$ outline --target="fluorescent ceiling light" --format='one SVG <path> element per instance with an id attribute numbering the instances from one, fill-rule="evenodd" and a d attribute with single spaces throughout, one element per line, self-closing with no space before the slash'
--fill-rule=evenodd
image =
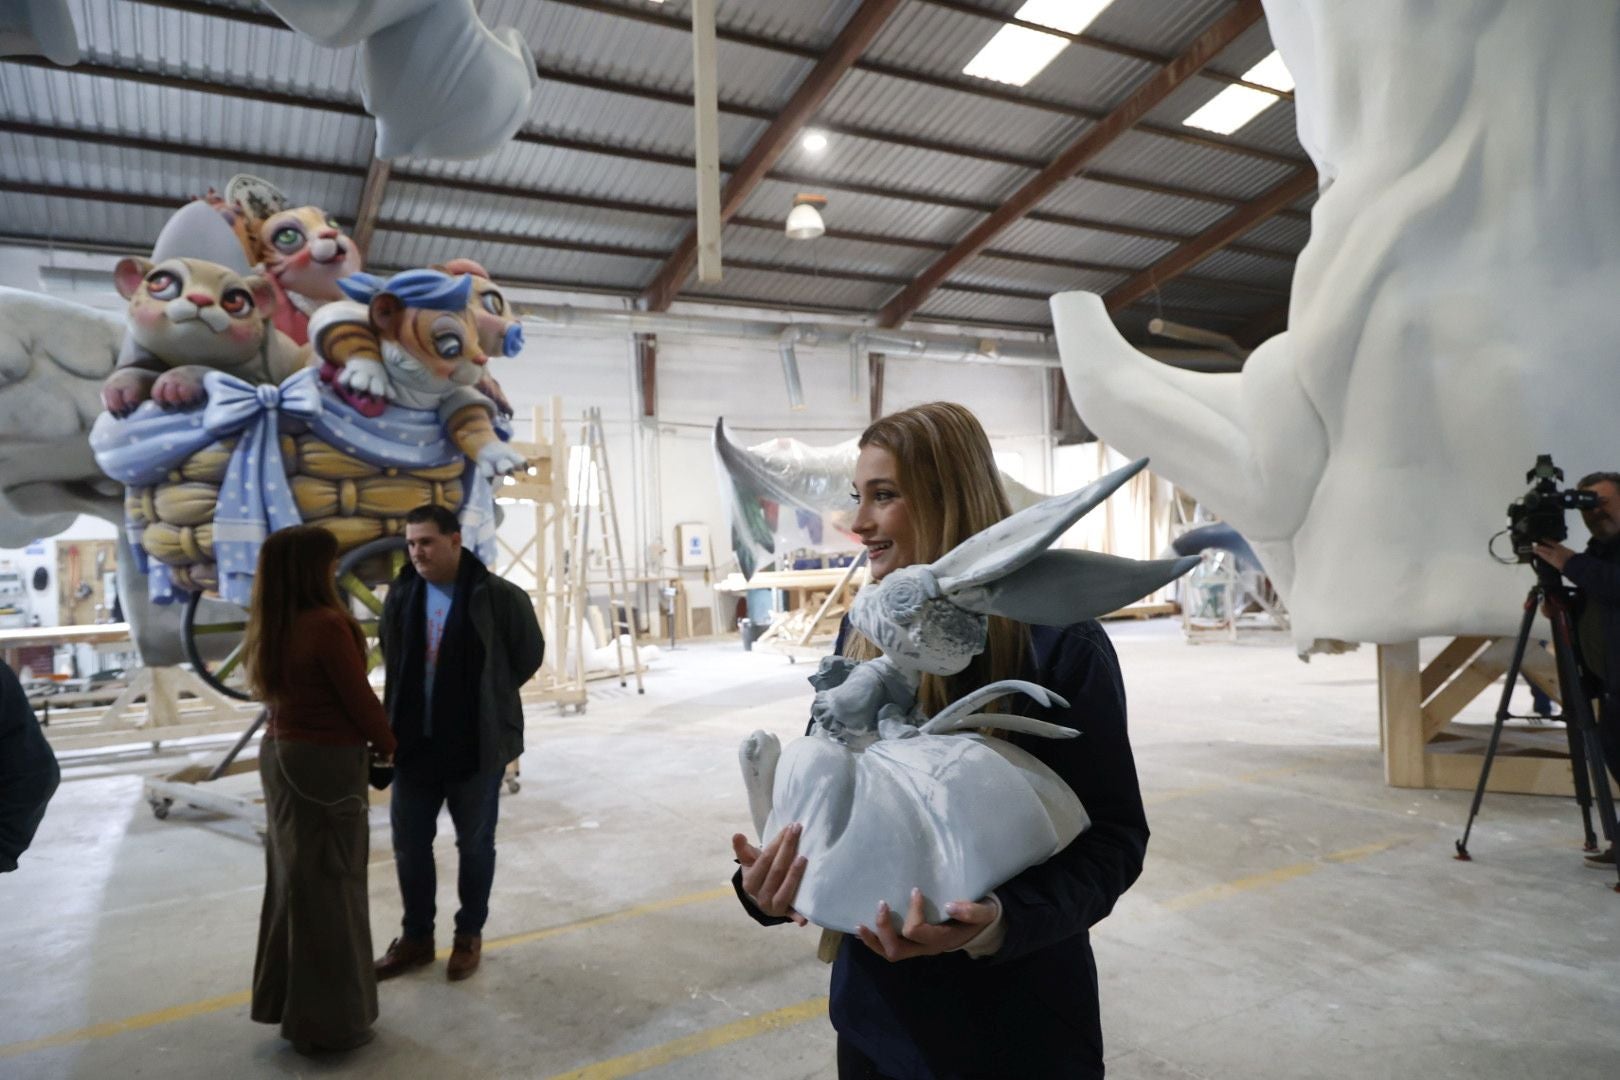
<path id="1" fill-rule="evenodd" d="M 1025 86 L 1071 43 L 1068 39 L 1029 28 L 1010 24 L 1002 27 L 963 69 L 964 74 L 1018 86 Z M 1113 0 L 1028 0 L 1015 14 L 1016 18 L 1072 34 L 1083 31 Z"/>
<path id="2" fill-rule="evenodd" d="M 1230 85 L 1184 119 L 1183 124 L 1224 135 L 1235 132 L 1279 99 L 1275 95 L 1246 86 Z M 1273 52 L 1243 74 L 1245 80 L 1284 91 L 1293 89 L 1293 79 L 1277 52 Z"/>
<path id="3" fill-rule="evenodd" d="M 801 142 L 803 149 L 813 153 L 824 151 L 828 144 L 827 138 L 823 133 L 811 131 L 805 134 Z"/>

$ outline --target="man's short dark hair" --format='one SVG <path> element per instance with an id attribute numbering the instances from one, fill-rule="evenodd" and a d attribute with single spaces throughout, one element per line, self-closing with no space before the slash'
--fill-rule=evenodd
<path id="1" fill-rule="evenodd" d="M 409 511 L 404 517 L 405 525 L 433 523 L 441 534 L 448 536 L 461 532 L 459 521 L 456 515 L 444 507 L 434 504 L 425 504 Z"/>
<path id="2" fill-rule="evenodd" d="M 1600 471 L 1586 475 L 1579 480 L 1576 488 L 1583 489 L 1590 488 L 1601 482 L 1607 482 L 1614 485 L 1620 492 L 1620 472 L 1606 471 Z"/>

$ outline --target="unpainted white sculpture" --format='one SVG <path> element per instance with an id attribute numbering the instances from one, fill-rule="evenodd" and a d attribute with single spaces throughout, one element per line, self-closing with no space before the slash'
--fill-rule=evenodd
<path id="1" fill-rule="evenodd" d="M 761 499 L 821 515 L 830 527 L 848 532 L 853 515 L 849 493 L 849 477 L 853 474 L 859 450 L 857 437 L 822 448 L 783 436 L 744 448 L 731 441 L 722 417 L 716 423 L 713 440 L 722 498 L 732 525 L 731 543 L 744 577 L 751 577 L 756 566 L 768 565 L 775 556 L 775 538 L 762 513 Z M 1002 472 L 1001 481 L 1014 511 L 1035 505 L 1045 497 Z"/>
<path id="2" fill-rule="evenodd" d="M 1022 680 L 995 681 L 926 718 L 917 705 L 921 675 L 957 675 L 986 646 L 986 615 L 1001 615 L 1024 623 L 1068 625 L 1114 609 L 1166 584 L 1197 563 L 1196 557 L 1143 562 L 1076 550 L 1046 550 L 1073 523 L 1146 465 L 1145 458 L 1064 497 L 1047 499 L 973 536 L 932 564 L 899 568 L 856 595 L 849 622 L 884 653 L 864 663 L 828 656 L 810 681 L 817 691 L 812 707 L 813 732 L 783 749 L 775 735 L 759 730 L 744 741 L 739 753 L 754 823 L 763 841 L 791 822 L 803 824 L 798 850 L 808 861 L 793 907 L 810 922 L 846 933 L 869 921 L 879 899 L 904 912 L 913 886 L 922 889 L 926 918 L 942 922 L 944 902 L 976 897 L 1061 850 L 1090 824 L 1073 791 L 1042 761 L 1005 739 L 971 729 L 989 728 L 1044 737 L 1075 737 L 1075 730 L 1017 714 L 975 712 L 986 703 L 1021 694 L 1044 706 L 1069 704 L 1050 690 Z"/>
<path id="3" fill-rule="evenodd" d="M 532 54 L 519 32 L 510 28 L 497 33 L 482 24 L 473 0 L 265 0 L 267 6 L 290 27 L 323 47 L 361 46 L 363 102 L 377 122 L 375 153 L 378 158 L 477 158 L 497 150 L 520 128 L 529 115 L 538 75 Z"/>
<path id="4" fill-rule="evenodd" d="M 1585 2 L 1265 0 L 1271 35 L 1294 77 L 1299 137 L 1321 176 L 1310 241 L 1296 263 L 1288 331 L 1259 346 L 1238 375 L 1193 374 L 1156 363 L 1123 342 L 1094 295 L 1069 292 L 1051 301 L 1070 394 L 1087 425 L 1126 454 L 1152 454 L 1158 470 L 1225 517 L 1251 541 L 1292 614 L 1295 645 L 1302 654 L 1344 642 L 1400 642 L 1430 635 L 1514 633 L 1529 576 L 1492 560 L 1485 550 L 1538 454 L 1550 452 L 1570 477 L 1620 466 L 1613 403 L 1620 400 L 1620 214 L 1620 13 L 1620 4 Z"/>

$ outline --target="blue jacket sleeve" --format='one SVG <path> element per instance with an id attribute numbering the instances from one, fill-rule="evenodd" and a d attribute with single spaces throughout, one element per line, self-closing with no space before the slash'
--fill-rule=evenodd
<path id="1" fill-rule="evenodd" d="M 1037 680 L 1070 701 L 1069 708 L 1047 710 L 1041 718 L 1080 730 L 1079 738 L 1058 740 L 1018 737 L 1019 744 L 1049 765 L 1077 794 L 1091 819 L 1091 827 L 1049 860 L 1021 873 L 994 891 L 1002 906 L 1005 929 L 1003 944 L 989 962 L 1013 960 L 1083 932 L 1109 914 L 1118 898 L 1133 884 L 1141 872 L 1149 833 L 1127 732 L 1125 695 L 1116 655 L 1100 625 L 1092 621 L 1064 629 L 1046 657 L 1037 656 Z"/>

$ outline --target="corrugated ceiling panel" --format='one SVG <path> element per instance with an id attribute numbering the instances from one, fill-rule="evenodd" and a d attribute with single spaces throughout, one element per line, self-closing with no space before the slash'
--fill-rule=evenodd
<path id="1" fill-rule="evenodd" d="M 170 212 L 164 209 L 86 200 L 38 196 L 0 191 L 0 233 L 69 241 L 100 243 L 149 251 Z"/>
<path id="2" fill-rule="evenodd" d="M 1271 310 L 1286 302 L 1285 298 L 1280 298 L 1227 291 L 1194 283 L 1178 278 L 1162 284 L 1157 291 L 1158 301 L 1170 308 L 1186 308 L 1221 316 L 1229 316 L 1239 322 Z M 1150 308 L 1155 302 L 1155 293 L 1149 293 L 1141 302 Z"/>
<path id="3" fill-rule="evenodd" d="M 680 295 L 685 299 L 728 299 L 775 306 L 832 309 L 854 312 L 870 312 L 898 290 L 896 286 L 877 283 L 842 281 L 803 275 L 751 270 L 744 272 L 727 273 L 725 282 L 715 285 L 701 285 L 693 281 Z"/>
<path id="4" fill-rule="evenodd" d="M 1220 53 L 1209 66 L 1213 70 L 1240 77 L 1248 70 L 1267 56 L 1274 48 L 1269 31 L 1269 24 L 1265 19 L 1261 19 L 1246 30 Z"/>
<path id="5" fill-rule="evenodd" d="M 485 160 L 469 162 L 411 161 L 409 170 L 414 173 L 444 178 L 443 198 L 456 199 L 455 180 L 463 178 L 527 190 L 551 191 L 687 209 L 695 204 L 695 182 L 690 168 L 632 160 L 621 157 L 525 144 L 511 144 Z"/>
<path id="6" fill-rule="evenodd" d="M 326 49 L 288 30 L 135 3 L 109 3 L 105 0 L 79 0 L 73 14 L 84 59 L 137 66 L 144 70 L 185 74 L 333 99 L 358 100 L 357 49 Z"/>
<path id="7" fill-rule="evenodd" d="M 949 283 L 1022 292 L 1054 293 L 1079 289 L 1094 292 L 1105 292 L 1125 280 L 1125 274 L 1111 274 L 980 256 L 967 262 L 950 276 Z"/>
<path id="8" fill-rule="evenodd" d="M 606 141 L 617 147 L 691 156 L 695 153 L 693 113 L 690 106 L 645 99 L 622 93 L 572 85 L 553 79 L 541 79 L 528 129 L 566 135 L 590 141 Z M 723 112 L 719 115 L 719 144 L 721 160 L 739 161 L 764 130 L 768 122 Z"/>
<path id="9" fill-rule="evenodd" d="M 795 142 L 777 163 L 776 171 L 867 185 L 903 188 L 949 198 L 996 203 L 1034 175 L 1027 169 L 858 138 L 841 136 L 831 139 L 825 150 L 814 154 Z"/>
<path id="10" fill-rule="evenodd" d="M 1277 216 L 1261 223 L 1244 235 L 1239 242 L 1251 242 L 1285 249 L 1296 252 L 1303 249 L 1310 236 L 1310 225 L 1308 221 Z"/>
<path id="11" fill-rule="evenodd" d="M 842 78 L 821 108 L 818 118 L 899 134 L 960 144 L 1046 161 L 1073 140 L 1090 124 L 1087 120 L 861 70 L 851 70 Z"/>
<path id="12" fill-rule="evenodd" d="M 979 81 L 961 71 L 1000 28 L 995 20 L 915 0 L 911 0 L 892 16 L 867 54 L 870 58 L 943 78 L 960 79 L 972 84 Z M 1154 70 L 1154 65 L 1106 52 L 1071 45 L 1020 92 L 1029 96 L 1100 111 L 1112 107 Z M 1011 89 L 1005 85 L 984 80 L 980 85 L 1004 90 Z"/>
<path id="13" fill-rule="evenodd" d="M 177 210 L 190 196 L 202 194 L 211 187 L 221 190 L 231 175 L 247 171 L 276 183 L 297 205 L 314 204 L 342 218 L 351 219 L 356 211 L 364 178 L 281 168 L 267 168 L 250 161 L 229 162 L 182 155 L 5 134 L 0 134 L 0 173 L 6 180 L 171 198 Z"/>
<path id="14" fill-rule="evenodd" d="M 691 91 L 692 51 L 689 31 L 683 27 L 655 25 L 598 11 L 589 11 L 563 4 L 528 3 L 512 12 L 540 65 L 556 64 L 575 71 L 666 91 L 687 92 Z M 780 108 L 811 67 L 813 62 L 772 49 L 763 49 L 722 40 L 716 45 L 720 97 L 726 101 L 762 108 Z"/>
<path id="15" fill-rule="evenodd" d="M 447 237 L 428 237 L 379 231 L 373 243 L 372 260 L 394 268 L 424 266 L 458 256 L 471 257 L 482 263 L 495 279 L 522 279 L 557 284 L 616 289 L 626 292 L 638 291 L 642 283 L 651 276 L 657 265 L 656 261 L 608 255 L 529 248 L 515 245 L 474 243 Z"/>
<path id="16" fill-rule="evenodd" d="M 1114 0 L 1085 31 L 1105 39 L 1169 55 L 1179 53 L 1229 8 L 1229 0 Z"/>
<path id="17" fill-rule="evenodd" d="M 690 224 L 685 218 L 637 214 L 551 203 L 541 199 L 514 198 L 433 188 L 413 183 L 391 183 L 387 190 L 381 218 L 436 228 L 464 229 L 541 239 L 648 249 L 659 252 L 671 251 Z"/>
<path id="18" fill-rule="evenodd" d="M 994 248 L 1105 264 L 1140 268 L 1150 264 L 1176 247 L 1174 242 L 1135 237 L 1025 219 L 1010 226 L 997 237 L 993 244 Z"/>
<path id="19" fill-rule="evenodd" d="M 120 132 L 172 142 L 236 147 L 251 146 L 257 152 L 364 166 L 368 160 L 373 128 L 369 118 L 164 87 L 123 82 L 73 73 L 71 69 L 42 69 L 0 63 L 0 99 L 6 119 L 88 130 Z"/>
<path id="20" fill-rule="evenodd" d="M 992 296 L 981 294 L 941 290 L 933 293 L 918 314 L 919 318 L 951 321 L 964 323 L 1051 326 L 1050 306 L 1044 301 Z"/>
<path id="21" fill-rule="evenodd" d="M 1230 212 L 1231 206 L 1170 196 L 1087 179 L 1083 177 L 1066 182 L 1055 189 L 1040 204 L 1040 210 L 1092 219 L 1101 219 L 1137 227 L 1192 235 L 1203 230 Z"/>
<path id="22" fill-rule="evenodd" d="M 1294 171 L 1292 166 L 1177 140 L 1172 140 L 1133 130 L 1122 135 L 1093 160 L 1092 167 L 1102 171 L 1251 199 L 1280 182 Z"/>
<path id="23" fill-rule="evenodd" d="M 799 0 L 761 3 L 757 0 L 718 0 L 716 18 L 718 26 L 782 40 L 789 40 L 822 49 L 829 45 L 860 5 L 863 0 Z M 683 14 L 689 12 L 690 4 L 683 1 L 665 5 Z"/>
<path id="24" fill-rule="evenodd" d="M 1191 272 L 1195 275 L 1276 287 L 1287 290 L 1292 282 L 1292 265 L 1279 260 L 1263 258 L 1229 250 L 1223 250 L 1213 254 L 1194 266 Z"/>
<path id="25" fill-rule="evenodd" d="M 822 214 L 828 227 L 943 242 L 955 242 L 983 216 L 977 212 L 898 198 L 859 194 L 828 188 L 824 192 L 830 199 Z M 791 207 L 794 195 L 805 188 L 781 181 L 767 180 L 760 184 L 745 202 L 741 212 L 745 216 L 784 221 Z"/>
<path id="26" fill-rule="evenodd" d="M 808 272 L 823 271 L 890 275 L 908 279 L 914 277 L 938 256 L 938 252 L 870 243 L 827 236 L 808 241 L 791 239 L 781 231 L 739 227 L 732 225 L 726 231 L 723 242 L 723 257 L 803 268 Z"/>

